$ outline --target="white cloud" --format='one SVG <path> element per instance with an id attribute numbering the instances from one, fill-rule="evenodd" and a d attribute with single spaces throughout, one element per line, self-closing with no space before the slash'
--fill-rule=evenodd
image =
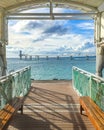
<path id="1" fill-rule="evenodd" d="M 81 23 L 76 25 L 78 28 L 82 29 L 91 30 L 89 29 L 94 29 L 94 24 L 91 22 L 84 22 L 86 23 Z"/>

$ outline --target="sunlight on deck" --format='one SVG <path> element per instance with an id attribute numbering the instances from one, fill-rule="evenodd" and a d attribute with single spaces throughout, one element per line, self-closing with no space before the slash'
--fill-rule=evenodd
<path id="1" fill-rule="evenodd" d="M 71 81 L 56 81 L 52 80 L 54 81 L 33 81 L 31 90 L 25 101 L 24 106 L 24 114 L 22 115 L 18 113 L 14 117 L 12 122 L 8 129 L 9 130 L 95 130 L 93 126 L 90 121 L 86 115 L 80 115 L 79 110 L 79 98 L 76 92 L 73 90 Z"/>

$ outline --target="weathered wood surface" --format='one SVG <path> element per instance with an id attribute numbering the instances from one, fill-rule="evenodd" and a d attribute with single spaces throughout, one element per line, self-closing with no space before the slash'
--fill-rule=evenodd
<path id="1" fill-rule="evenodd" d="M 23 114 L 23 108 L 22 110 L 23 106 L 23 102 L 21 102 L 25 99 L 21 98 L 16 98 L 11 101 L 11 102 L 6 105 L 5 106 L 4 108 L 0 110 L 0 130 L 4 130 L 7 129 L 7 128 L 15 113 L 19 110 L 21 111 L 21 114 Z"/>
<path id="2" fill-rule="evenodd" d="M 95 130 L 95 129 L 89 119 L 86 115 L 84 116 L 80 114 L 80 111 L 79 98 L 75 91 L 73 90 L 71 81 L 58 81 L 52 80 L 54 81 L 33 81 L 31 90 L 25 101 L 24 110 L 24 114 L 22 115 L 18 113 L 14 118 L 9 127 L 8 130 Z"/>
<path id="3" fill-rule="evenodd" d="M 104 112 L 95 104 L 91 98 L 87 96 L 82 96 L 84 97 L 80 97 L 80 106 L 81 104 L 80 109 L 80 113 L 83 114 L 82 112 L 84 109 L 86 113 L 93 124 L 96 129 L 97 130 L 104 130 Z"/>

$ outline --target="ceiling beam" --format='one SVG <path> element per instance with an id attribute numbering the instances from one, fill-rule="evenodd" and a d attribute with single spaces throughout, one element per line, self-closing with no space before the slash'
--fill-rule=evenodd
<path id="1" fill-rule="evenodd" d="M 54 19 L 59 20 L 70 20 L 75 19 L 73 20 L 77 19 L 75 20 L 80 19 L 80 20 L 93 19 L 94 18 L 96 14 L 91 13 L 93 14 L 85 13 L 81 14 L 81 13 L 76 14 L 72 13 L 68 14 L 60 13 L 62 14 L 54 13 L 53 12 Z M 27 14 L 23 14 L 25 15 L 21 14 L 7 16 L 7 19 L 10 20 L 10 19 L 15 20 L 30 20 L 28 19 L 33 20 L 33 19 L 36 20 L 47 20 L 52 19 L 50 16 L 50 14 L 40 14 L 42 13 L 36 14 L 32 13 L 30 16 L 27 12 Z"/>
<path id="2" fill-rule="evenodd" d="M 25 18 L 21 17 L 22 18 L 18 17 L 13 18 L 15 17 L 9 17 L 8 20 L 51 20 L 50 17 L 34 17 L 36 18 L 32 17 L 23 17 Z M 93 18 L 87 17 L 54 17 L 54 20 L 89 20 Z"/>
<path id="3" fill-rule="evenodd" d="M 10 16 L 8 15 L 13 16 L 22 16 L 25 15 L 23 16 L 30 15 L 51 15 L 48 13 L 15 13 L 11 14 L 13 13 L 7 15 Z M 53 13 L 53 15 L 96 15 L 98 13 Z"/>
<path id="4" fill-rule="evenodd" d="M 50 16 L 52 20 L 54 19 L 53 12 L 53 7 L 52 0 L 50 0 Z"/>
<path id="5" fill-rule="evenodd" d="M 104 12 L 104 1 L 98 8 L 99 12 Z"/>
<path id="6" fill-rule="evenodd" d="M 16 13 L 12 14 L 8 14 L 7 16 L 8 18 L 12 16 L 13 17 L 24 17 L 25 16 L 30 17 L 34 17 L 39 16 L 37 17 L 46 16 L 50 16 L 50 15 L 49 13 Z M 98 14 L 96 13 L 54 13 L 50 12 L 53 13 L 51 15 L 55 16 L 81 16 L 86 17 L 84 16 L 88 17 L 86 16 L 93 17 L 94 17 Z"/>
<path id="7" fill-rule="evenodd" d="M 54 13 L 50 12 L 52 13 L 52 17 L 50 17 L 50 13 L 16 13 L 7 15 L 6 18 L 9 20 L 51 20 L 49 19 L 54 20 L 52 19 L 59 20 L 73 20 L 71 19 L 78 20 L 78 19 L 83 20 L 92 19 L 96 17 L 97 14 L 95 13 Z"/>

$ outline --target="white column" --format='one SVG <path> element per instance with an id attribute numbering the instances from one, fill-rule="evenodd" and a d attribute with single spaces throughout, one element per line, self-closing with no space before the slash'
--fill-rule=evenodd
<path id="1" fill-rule="evenodd" d="M 96 49 L 96 75 L 103 77 L 102 76 L 102 71 L 104 67 L 104 11 L 103 13 L 99 13 L 95 21 L 95 35 Z"/>
<path id="2" fill-rule="evenodd" d="M 7 66 L 6 59 L 6 50 L 7 36 L 6 38 L 7 33 L 5 29 L 6 29 L 6 25 L 5 14 L 5 10 L 4 9 L 0 9 L 0 76 L 6 75 L 6 70 Z"/>

